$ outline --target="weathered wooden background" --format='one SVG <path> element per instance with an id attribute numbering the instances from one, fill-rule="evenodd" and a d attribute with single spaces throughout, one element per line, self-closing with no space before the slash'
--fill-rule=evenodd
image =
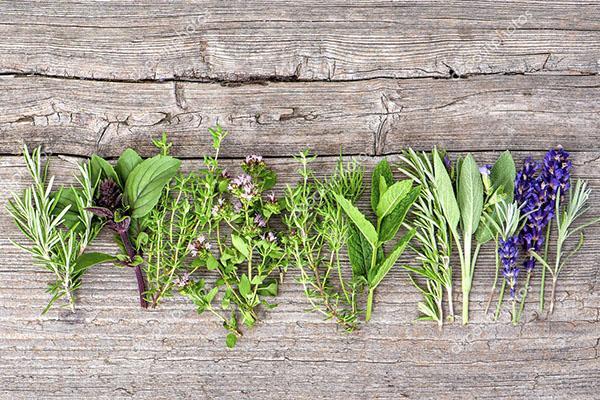
<path id="1" fill-rule="evenodd" d="M 231 351 L 224 348 L 220 325 L 208 316 L 197 316 L 186 300 L 174 299 L 155 312 L 139 310 L 132 271 L 100 265 L 86 276 L 76 313 L 54 310 L 40 318 L 49 274 L 31 266 L 31 260 L 8 241 L 21 239 L 3 208 L 11 191 L 22 189 L 29 181 L 19 153 L 23 144 L 44 145 L 60 182 L 71 181 L 72 166 L 54 155 L 80 159 L 93 153 L 115 158 L 127 145 L 150 154 L 150 139 L 167 130 L 175 144 L 174 151 L 191 169 L 210 148 L 206 128 L 219 121 L 232 132 L 223 152 L 231 163 L 251 152 L 268 156 L 285 181 L 293 181 L 295 167 L 288 157 L 308 146 L 320 154 L 319 171 L 329 170 L 341 146 L 346 154 L 361 157 L 369 168 L 384 154 L 392 158 L 407 145 L 426 150 L 437 143 L 454 152 L 474 152 L 479 161 L 490 161 L 500 150 L 511 149 L 519 159 L 530 153 L 538 156 L 559 142 L 572 151 L 576 175 L 589 179 L 594 190 L 591 214 L 600 215 L 600 2 L 596 1 L 290 1 L 50 1 L 0 1 L 0 226 L 0 398 L 5 399 L 58 398 L 355 399 L 598 398 L 600 325 L 599 228 L 588 229 L 588 244 L 560 281 L 556 313 L 550 317 L 535 314 L 536 284 L 524 324 L 494 323 L 482 312 L 493 269 L 491 251 L 488 247 L 476 271 L 471 325 L 449 324 L 440 332 L 432 325 L 414 322 L 418 295 L 398 268 L 378 291 L 372 323 L 350 336 L 303 310 L 307 307 L 302 291 L 288 279 L 277 307 Z M 111 240 L 104 236 L 97 248 L 107 248 Z"/>

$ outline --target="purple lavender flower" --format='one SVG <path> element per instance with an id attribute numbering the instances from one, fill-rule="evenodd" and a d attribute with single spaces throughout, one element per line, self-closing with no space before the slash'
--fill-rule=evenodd
<path id="1" fill-rule="evenodd" d="M 490 175 L 492 166 L 489 164 L 485 164 L 485 165 L 479 168 L 479 172 L 483 175 L 485 176 L 489 176 Z"/>
<path id="2" fill-rule="evenodd" d="M 570 189 L 570 173 L 572 166 L 572 162 L 568 159 L 569 153 L 564 150 L 561 145 L 556 148 L 547 152 L 544 158 L 543 165 L 543 169 L 541 175 L 542 182 L 541 187 L 545 192 L 545 200 L 551 208 L 553 215 L 556 202 L 556 197 L 560 190 L 561 197 Z"/>
<path id="3" fill-rule="evenodd" d="M 511 298 L 515 298 L 518 274 L 520 270 L 516 266 L 518 255 L 518 236 L 512 236 L 505 240 L 500 239 L 498 252 L 503 268 L 502 273 L 508 285 L 509 285 Z"/>
<path id="4" fill-rule="evenodd" d="M 452 163 L 448 155 L 446 153 L 443 158 L 443 162 L 445 166 L 449 173 L 452 169 Z"/>

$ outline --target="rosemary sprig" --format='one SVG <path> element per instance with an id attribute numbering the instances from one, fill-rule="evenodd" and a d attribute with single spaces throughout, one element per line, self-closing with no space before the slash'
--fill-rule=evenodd
<path id="1" fill-rule="evenodd" d="M 447 295 L 449 312 L 448 320 L 453 321 L 454 315 L 452 284 L 452 269 L 450 263 L 450 259 L 452 251 L 452 236 L 441 206 L 438 192 L 435 185 L 435 176 L 432 157 L 426 153 L 418 153 L 411 149 L 406 149 L 400 157 L 401 163 L 399 170 L 421 187 L 421 192 L 411 211 L 412 220 L 407 226 L 416 228 L 415 238 L 419 246 L 413 248 L 417 255 L 417 260 L 421 265 L 417 268 L 406 266 L 404 268 L 427 281 L 424 287 L 409 275 L 413 284 L 423 295 L 423 301 L 418 304 L 419 311 L 423 314 L 418 320 L 432 320 L 437 322 L 440 327 L 443 323 L 443 296 L 445 291 Z"/>
<path id="2" fill-rule="evenodd" d="M 81 283 L 82 276 L 88 268 L 99 262 L 106 261 L 105 257 L 96 253 L 84 254 L 86 247 L 96 236 L 101 228 L 101 223 L 93 218 L 93 214 L 86 210 L 92 204 L 96 186 L 87 163 L 77 166 L 80 175 L 75 177 L 80 187 L 61 188 L 58 192 L 53 192 L 54 184 L 54 175 L 48 179 L 48 163 L 42 165 L 39 146 L 30 155 L 26 145 L 23 153 L 27 168 L 33 181 L 32 185 L 24 190 L 21 195 L 14 194 L 8 205 L 8 211 L 21 231 L 31 243 L 30 247 L 12 242 L 33 256 L 35 263 L 53 273 L 55 278 L 54 282 L 50 284 L 48 290 L 52 298 L 42 313 L 46 313 L 55 301 L 60 298 L 66 298 L 69 307 L 74 310 L 74 293 Z"/>

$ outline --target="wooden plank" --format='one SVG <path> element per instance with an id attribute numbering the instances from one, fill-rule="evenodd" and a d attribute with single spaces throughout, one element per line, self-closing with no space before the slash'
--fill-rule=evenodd
<path id="1" fill-rule="evenodd" d="M 600 8 L 598 2 L 475 1 L 471 2 L 454 1 L 386 2 L 373 0 L 356 2 L 337 1 L 325 2 L 258 1 L 249 6 L 243 1 L 168 2 L 154 0 L 120 4 L 86 1 L 35 2 L 13 1 L 0 3 L 0 37 L 12 39 L 0 42 L 0 73 L 34 74 L 108 80 L 189 79 L 240 81 L 256 79 L 319 80 L 349 80 L 388 77 L 398 78 L 431 76 L 440 77 L 475 74 L 552 72 L 597 74 L 600 69 Z"/>
<path id="2" fill-rule="evenodd" d="M 427 149 L 437 144 L 452 150 L 544 150 L 561 142 L 573 150 L 597 150 L 600 142 L 600 88 L 597 77 L 553 76 L 493 76 L 455 80 L 416 79 L 404 80 L 380 79 L 351 82 L 286 82 L 233 86 L 193 82 L 139 83 L 102 82 L 33 77 L 0 77 L 0 154 L 18 154 L 24 141 L 32 145 L 43 143 L 47 152 L 88 156 L 94 152 L 114 158 L 127 146 L 135 147 L 145 154 L 152 153 L 151 139 L 167 131 L 175 145 L 173 152 L 180 157 L 196 157 L 211 150 L 207 128 L 218 121 L 231 131 L 231 136 L 225 141 L 223 154 L 229 157 L 241 157 L 254 152 L 273 157 L 295 154 L 307 147 L 323 155 L 338 155 L 341 147 L 348 154 L 390 154 L 408 146 Z"/>
<path id="3" fill-rule="evenodd" d="M 482 313 L 494 267 L 490 249 L 485 249 L 476 272 L 471 308 L 474 322 L 465 328 L 458 323 L 447 325 L 441 333 L 433 324 L 414 323 L 418 296 L 399 267 L 393 270 L 377 292 L 373 320 L 353 335 L 344 334 L 318 316 L 303 312 L 307 305 L 301 290 L 293 281 L 293 270 L 283 286 L 278 309 L 264 313 L 260 323 L 246 334 L 233 352 L 224 348 L 222 327 L 208 315 L 198 316 L 183 298 L 169 299 L 160 310 L 142 311 L 137 305 L 133 272 L 104 265 L 91 270 L 83 282 L 76 313 L 54 309 L 41 318 L 38 314 L 48 297 L 44 292 L 49 275 L 31 266 L 29 258 L 7 241 L 20 238 L 5 212 L 0 214 L 0 224 L 5 227 L 0 236 L 0 388 L 0 398 L 22 399 L 35 397 L 78 398 L 275 398 L 390 398 L 494 399 L 527 396 L 535 398 L 594 398 L 596 389 L 593 377 L 599 375 L 600 284 L 597 265 L 600 245 L 600 226 L 587 230 L 588 241 L 574 265 L 566 269 L 559 286 L 557 310 L 551 318 L 535 315 L 537 282 L 528 308 L 527 323 L 513 328 L 503 315 L 502 322 L 492 322 Z M 600 213 L 600 161 L 595 150 L 574 154 L 575 175 L 588 179 L 595 191 L 590 204 L 592 216 Z M 29 181 L 21 158 L 7 155 L 0 159 L 0 174 L 4 186 L 0 192 L 0 207 L 4 208 L 10 191 L 22 189 Z M 274 158 L 269 161 L 281 176 L 276 192 L 281 193 L 282 183 L 296 180 L 294 161 Z M 53 157 L 51 171 L 57 175 L 57 183 L 72 182 L 73 165 Z M 319 175 L 333 169 L 335 157 L 321 157 L 314 166 Z M 108 235 L 101 236 L 96 249 L 115 250 Z M 480 152 L 476 156 L 479 162 L 490 162 L 497 153 Z M 199 160 L 185 160 L 184 170 L 198 168 Z M 366 157 L 362 159 L 370 172 L 378 158 Z M 223 162 L 234 168 L 238 161 L 231 159 Z M 517 160 L 524 159 L 525 152 L 515 152 Z M 366 195 L 360 206 L 367 207 Z"/>

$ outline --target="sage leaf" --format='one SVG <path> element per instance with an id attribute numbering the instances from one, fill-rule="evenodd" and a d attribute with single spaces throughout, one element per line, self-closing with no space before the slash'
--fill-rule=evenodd
<path id="1" fill-rule="evenodd" d="M 376 269 L 376 270 L 371 273 L 369 277 L 369 287 L 371 290 L 376 288 L 381 282 L 389 272 L 404 251 L 415 234 L 416 230 L 414 228 L 409 231 L 401 238 L 397 244 L 394 249 Z"/>
<path id="2" fill-rule="evenodd" d="M 381 182 L 381 177 L 386 181 L 386 188 L 393 183 L 393 175 L 387 159 L 384 158 L 377 164 L 372 174 L 371 195 L 371 204 L 373 212 L 376 212 L 379 202 L 381 194 L 381 188 L 380 190 Z"/>
<path id="3" fill-rule="evenodd" d="M 514 184 L 516 176 L 516 168 L 514 160 L 509 150 L 503 152 L 491 169 L 490 178 L 494 191 L 499 189 L 503 192 L 508 203 L 512 203 L 514 196 Z"/>
<path id="4" fill-rule="evenodd" d="M 132 211 L 131 216 L 135 218 L 139 218 L 144 216 L 152 210 L 158 202 L 165 186 L 176 174 L 181 162 L 171 156 L 157 155 L 157 156 L 144 160 L 133 169 L 128 176 L 124 191 L 126 204 L 128 204 Z"/>
<path id="5" fill-rule="evenodd" d="M 402 224 L 410 208 L 419 197 L 421 190 L 421 186 L 416 186 L 409 191 L 407 195 L 403 198 L 393 211 L 382 220 L 380 228 L 379 237 L 380 242 L 384 243 L 394 238 Z"/>
<path id="6" fill-rule="evenodd" d="M 120 179 L 121 182 L 126 182 L 129 175 L 134 168 L 143 161 L 143 160 L 135 150 L 128 148 L 121 155 L 118 160 L 116 165 L 115 170 Z"/>
<path id="7" fill-rule="evenodd" d="M 481 218 L 483 206 L 483 184 L 479 170 L 476 162 L 470 153 L 464 159 L 461 166 L 460 171 L 458 187 L 458 202 L 464 234 L 469 235 L 476 231 Z"/>
<path id="8" fill-rule="evenodd" d="M 388 215 L 398 204 L 406 195 L 412 187 L 412 180 L 408 179 L 401 181 L 397 182 L 390 186 L 380 197 L 379 203 L 377 206 L 376 215 L 381 219 Z"/>
<path id="9" fill-rule="evenodd" d="M 444 164 L 436 148 L 432 152 L 434 168 L 434 183 L 438 196 L 439 201 L 445 218 L 453 234 L 457 235 L 457 228 L 460 218 L 460 211 L 454 191 L 452 182 Z"/>
<path id="10" fill-rule="evenodd" d="M 378 242 L 378 236 L 377 232 L 375 228 L 357 208 L 348 200 L 338 194 L 334 194 L 336 200 L 340 206 L 364 236 L 372 247 L 376 247 Z"/>

